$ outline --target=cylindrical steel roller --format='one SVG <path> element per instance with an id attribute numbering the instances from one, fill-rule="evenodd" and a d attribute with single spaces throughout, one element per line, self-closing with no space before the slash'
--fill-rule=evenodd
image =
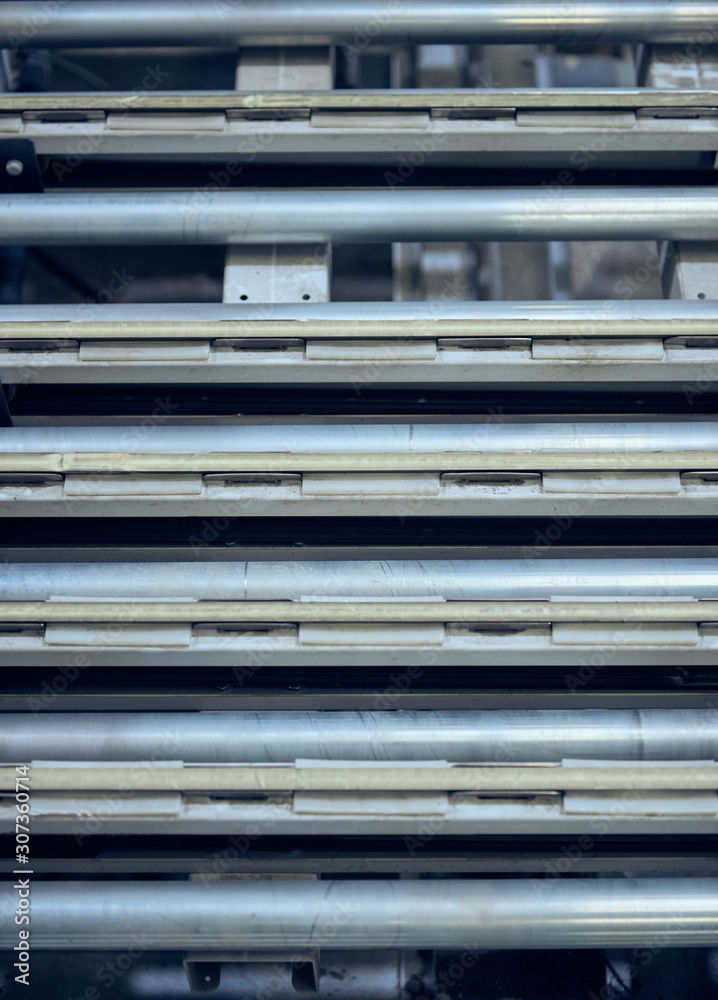
<path id="1" fill-rule="evenodd" d="M 718 946 L 718 879 L 652 879 L 590 880 L 565 878 L 561 880 L 397 881 L 326 881 L 221 883 L 163 882 L 36 882 L 32 887 L 32 948 L 82 950 L 128 947 L 140 940 L 150 949 L 337 948 L 457 948 L 524 949 L 649 947 L 653 941 L 662 947 Z M 17 945 L 17 927 L 13 921 L 18 898 L 9 886 L 0 899 L 0 948 Z"/>
<path id="2" fill-rule="evenodd" d="M 220 600 L 297 600 L 314 597 L 490 599 L 545 599 L 553 597 L 673 597 L 718 598 L 718 563 L 713 559 L 543 559 L 515 560 L 427 560 L 267 562 L 16 563 L 0 566 L 0 601 L 18 601 L 94 597 L 100 599 L 122 598 Z"/>
<path id="3" fill-rule="evenodd" d="M 65 4 L 6 2 L 0 5 L 0 47 L 58 47 L 137 45 L 221 45 L 341 43 L 361 48 L 369 44 L 463 43 L 674 42 L 710 44 L 715 27 L 710 18 L 710 4 L 677 0 L 657 0 L 653 2 L 582 2 L 576 3 L 488 0 L 417 0 L 379 5 L 367 0 L 249 0 L 212 5 L 203 0 L 132 0 L 96 2 L 73 1 Z"/>
<path id="4" fill-rule="evenodd" d="M 559 761 L 566 758 L 636 760 L 718 760 L 718 711 L 712 710 L 654 710 L 379 712 L 66 713 L 49 713 L 38 719 L 22 713 L 0 715 L 0 761 L 13 763 L 43 759 L 63 761 L 149 761 L 158 757 L 205 763 L 244 762 L 281 763 L 303 758 L 335 760 L 447 760 L 457 762 L 522 762 Z"/>
<path id="5" fill-rule="evenodd" d="M 389 453 L 398 455 L 447 452 L 446 467 L 455 468 L 463 453 L 517 453 L 517 460 L 528 461 L 529 452 L 538 468 L 543 454 L 597 452 L 616 455 L 616 468 L 621 469 L 621 456 L 649 452 L 686 452 L 686 462 L 692 451 L 715 450 L 718 460 L 718 421 L 692 422 L 620 422 L 601 421 L 578 423 L 568 420 L 554 423 L 485 423 L 347 424 L 184 426 L 101 426 L 17 427 L 0 429 L 0 453 L 106 453 L 153 454 L 157 453 L 188 454 L 232 453 L 341 454 Z"/>
<path id="6" fill-rule="evenodd" d="M 241 191 L 194 191 L 70 193 L 4 195 L 0 200 L 3 245 L 228 244 L 366 242 L 585 240 L 714 240 L 718 225 L 718 192 L 715 187 L 607 188 L 567 188 L 548 194 L 543 189 L 456 189 Z"/>

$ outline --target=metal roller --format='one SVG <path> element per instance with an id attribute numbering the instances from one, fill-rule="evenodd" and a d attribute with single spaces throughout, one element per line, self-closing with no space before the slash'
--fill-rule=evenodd
<path id="1" fill-rule="evenodd" d="M 187 882 L 35 882 L 32 888 L 32 948 L 82 950 L 128 947 L 139 938 L 147 948 L 172 950 L 195 948 L 221 949 L 314 947 L 329 948 L 454 948 L 529 949 L 646 947 L 659 940 L 661 947 L 716 946 L 718 942 L 718 879 L 657 879 L 563 880 L 398 881 L 326 881 L 217 883 L 209 885 Z M 17 943 L 17 928 L 13 921 L 18 897 L 9 887 L 0 900 L 0 947 L 11 947 Z"/>
<path id="2" fill-rule="evenodd" d="M 46 563 L 10 563 L 0 567 L 0 601 L 22 601 L 92 597 L 100 599 L 124 598 L 216 600 L 299 600 L 304 597 L 322 597 L 487 599 L 546 599 L 552 597 L 673 597 L 718 598 L 718 564 L 715 559 L 544 559 L 522 560 L 480 560 L 249 562 Z"/>
<path id="3" fill-rule="evenodd" d="M 441 3 L 436 0 L 423 0 L 379 6 L 367 0 L 351 0 L 338 4 L 332 0 L 277 0 L 210 5 L 202 0 L 133 0 L 120 2 L 84 2 L 76 0 L 64 5 L 11 1 L 0 5 L 0 47 L 59 47 L 141 45 L 185 45 L 318 44 L 343 43 L 362 47 L 372 41 L 383 44 L 452 43 L 517 43 L 698 42 L 714 27 L 710 21 L 710 5 L 694 2 L 607 2 L 555 3 L 467 0 Z"/>
<path id="4" fill-rule="evenodd" d="M 2 245 L 226 244 L 371 242 L 586 240 L 714 240 L 718 225 L 718 193 L 715 187 L 606 188 L 546 190 L 540 189 L 457 189 L 242 191 L 193 191 L 19 194 L 2 196 Z"/>
<path id="5" fill-rule="evenodd" d="M 616 466 L 620 468 L 621 456 L 649 452 L 685 452 L 687 462 L 692 451 L 715 451 L 718 461 L 718 421 L 694 422 L 610 422 L 576 423 L 569 420 L 561 423 L 371 424 L 242 425 L 230 426 L 101 426 L 17 427 L 0 429 L 0 454 L 82 453 L 199 454 L 198 464 L 211 453 L 356 454 L 382 453 L 399 455 L 444 452 L 446 467 L 455 467 L 463 452 L 531 454 L 532 465 L 540 468 L 543 454 L 598 452 L 616 455 Z"/>
<path id="6" fill-rule="evenodd" d="M 718 711 L 712 710 L 645 710 L 402 712 L 347 712 L 89 713 L 47 714 L 40 722 L 22 714 L 0 715 L 0 761 L 11 763 L 36 759 L 102 761 L 152 760 L 158 752 L 186 762 L 220 763 L 227 762 L 283 763 L 302 758 L 336 760 L 449 760 L 457 762 L 517 762 L 560 761 L 567 758 L 633 760 L 718 760 Z"/>

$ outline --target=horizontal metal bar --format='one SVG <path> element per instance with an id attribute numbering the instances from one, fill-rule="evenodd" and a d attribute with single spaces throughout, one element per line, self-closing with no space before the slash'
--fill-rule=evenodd
<path id="1" fill-rule="evenodd" d="M 4 196 L 1 245 L 225 244 L 368 242 L 579 240 L 715 240 L 718 223 L 718 193 L 715 187 L 605 188 L 565 188 L 548 193 L 541 188 L 451 189 L 251 191 L 189 191 L 25 194 Z"/>
<path id="2" fill-rule="evenodd" d="M 655 318 L 620 320 L 598 316 L 595 309 L 587 308 L 573 319 L 483 318 L 480 313 L 473 319 L 453 320 L 409 319 L 393 318 L 390 308 L 385 320 L 306 319 L 269 320 L 179 321 L 165 322 L 81 321 L 3 321 L 0 311 L 0 348 L 7 342 L 28 344 L 35 340 L 68 347 L 77 346 L 77 340 L 200 340 L 208 338 L 254 342 L 277 340 L 301 343 L 297 338 L 330 339 L 423 339 L 456 338 L 465 339 L 553 337 L 558 338 L 651 338 L 680 337 L 691 340 L 718 337 L 718 318 Z M 72 336 L 74 341 L 57 339 Z"/>
<path id="3" fill-rule="evenodd" d="M 266 340 L 261 349 L 218 349 L 203 361 L 178 360 L 86 361 L 71 353 L 41 354 L 40 361 L 32 348 L 23 353 L 3 352 L 0 345 L 0 377 L 5 384 L 62 385 L 174 385 L 178 384 L 272 386 L 304 386 L 310 391 L 321 385 L 365 384 L 367 371 L 366 361 L 346 361 L 340 366 L 330 361 L 308 359 L 301 348 L 280 349 L 281 340 Z M 669 349 L 661 360 L 613 360 L 591 359 L 578 362 L 582 377 L 580 384 L 575 381 L 577 361 L 532 358 L 530 351 L 510 342 L 511 346 L 503 349 L 479 350 L 440 347 L 442 356 L 435 365 L 413 359 L 372 364 L 372 382 L 377 388 L 422 387 L 439 386 L 486 391 L 499 385 L 523 389 L 541 382 L 544 388 L 567 386 L 583 394 L 592 388 L 602 393 L 610 390 L 644 392 L 666 391 L 678 394 L 695 383 L 696 364 L 716 363 L 718 356 L 697 356 L 695 351 Z M 675 499 L 674 507 L 683 503 L 700 504 L 704 498 L 683 496 Z M 137 348 L 144 342 L 134 341 Z"/>
<path id="4" fill-rule="evenodd" d="M 679 421 L 650 421 L 624 422 L 604 420 L 578 423 L 567 420 L 545 423 L 487 421 L 460 423 L 262 425 L 156 425 L 149 431 L 143 426 L 11 427 L 0 432 L 0 471 L 79 471 L 120 472 L 132 468 L 161 471 L 169 463 L 169 471 L 244 472 L 342 470 L 370 472 L 403 469 L 454 471 L 501 469 L 540 471 L 550 468 L 608 468 L 617 471 L 634 468 L 698 470 L 715 468 L 718 461 L 718 421 L 701 421 L 689 425 Z"/>
<path id="5" fill-rule="evenodd" d="M 104 711 L 109 699 L 117 711 L 164 711 L 169 696 L 177 707 L 188 712 L 237 710 L 282 711 L 297 709 L 327 711 L 352 709 L 370 711 L 376 707 L 376 692 L 369 687 L 345 689 L 323 685 L 299 690 L 236 685 L 225 690 L 210 681 L 196 690 L 177 682 L 177 657 L 159 667 L 169 666 L 160 689 L 129 689 L 123 680 L 126 657 L 109 665 L 99 662 L 94 672 L 104 678 L 96 688 L 74 682 L 37 708 L 45 718 L 57 711 Z M 527 708 L 603 708 L 635 710 L 646 707 L 700 709 L 718 699 L 716 684 L 703 687 L 681 685 L 671 688 L 660 679 L 655 686 L 636 688 L 596 687 L 589 683 L 575 690 L 564 688 L 523 690 L 517 686 L 497 688 L 485 685 L 470 687 L 469 682 L 444 690 L 437 683 L 392 694 L 391 708 L 398 710 L 435 710 L 437 705 L 446 710 Z M 6 661 L 16 672 L 4 671 L 5 692 L 0 697 L 2 711 L 26 712 L 37 692 L 36 670 L 17 670 L 21 658 Z M 620 659 L 623 665 L 655 668 L 676 668 L 676 653 L 675 649 L 643 651 Z M 585 666 L 585 649 L 568 661 L 563 650 L 527 654 L 522 666 Z M 463 662 L 451 661 L 449 666 L 517 666 L 517 659 L 507 660 L 492 650 L 493 658 L 480 658 L 474 651 Z M 224 659 L 215 653 L 212 660 L 188 665 L 215 669 L 219 666 L 236 667 L 236 655 Z M 376 654 L 373 650 L 368 657 L 345 657 L 344 664 L 376 667 Z M 709 657 L 684 661 L 687 665 L 715 666 Z M 152 660 L 139 660 L 139 665 L 158 667 L 154 653 Z M 337 666 L 318 657 L 312 657 L 314 664 Z M 209 677 L 209 669 L 192 672 L 194 677 Z M 49 664 L 54 667 L 66 664 L 66 659 Z M 281 663 L 281 667 L 293 669 L 297 664 Z M 405 664 L 415 667 L 415 659 Z M 116 679 L 108 683 L 107 674 Z M 26 679 L 12 681 L 18 675 Z"/>
<path id="6" fill-rule="evenodd" d="M 529 0 L 450 0 L 420 0 L 379 8 L 369 0 L 259 0 L 245 0 L 239 5 L 209 6 L 196 0 L 126 0 L 122 2 L 76 0 L 47 11 L 38 3 L 9 1 L 0 6 L 0 47 L 46 47 L 170 45 L 230 47 L 263 44 L 341 44 L 362 48 L 369 44 L 466 43 L 536 43 L 694 42 L 709 30 L 711 5 L 687 0 L 657 0 L 653 2 L 597 0 L 570 5 L 558 2 L 536 3 Z"/>
<path id="7" fill-rule="evenodd" d="M 382 603 L 367 601 L 346 602 L 226 601 L 183 602 L 177 601 L 120 602 L 116 601 L 0 601 L 0 621 L 48 622 L 116 622 L 131 623 L 280 621 L 329 623 L 334 622 L 375 623 L 418 622 L 516 622 L 527 623 L 586 622 L 634 623 L 647 622 L 699 622 L 718 621 L 718 599 L 701 601 L 658 601 L 548 602 L 472 601 L 468 600 Z"/>
<path id="8" fill-rule="evenodd" d="M 714 450 L 644 452 L 640 451 L 618 456 L 600 451 L 537 453 L 519 450 L 510 452 L 432 452 L 420 454 L 354 453 L 320 454 L 284 452 L 250 453 L 234 452 L 212 453 L 124 453 L 90 452 L 75 454 L 0 452 L 0 472 L 89 472 L 106 473 L 129 472 L 263 472 L 354 472 L 443 471 L 460 468 L 465 471 L 512 470 L 519 464 L 534 471 L 561 470 L 651 470 L 712 469 L 718 459 Z"/>
<path id="9" fill-rule="evenodd" d="M 85 597 L 99 599 L 191 599 L 204 602 L 208 600 L 294 601 L 306 596 L 384 600 L 388 598 L 500 599 L 544 599 L 564 595 L 580 598 L 718 598 L 718 561 L 710 558 L 552 558 L 547 551 L 540 559 L 486 559 L 346 560 L 194 562 L 73 562 L 41 563 L 5 562 L 0 568 L 0 599 L 10 602 Z M 285 612 L 295 605 L 284 602 Z"/>
<path id="10" fill-rule="evenodd" d="M 96 339 L 112 328 L 112 339 L 125 339 L 119 332 L 150 328 L 153 340 L 195 328 L 199 339 L 210 337 L 238 336 L 266 337 L 276 331 L 282 336 L 307 338 L 307 332 L 322 334 L 328 326 L 367 331 L 373 329 L 383 338 L 386 326 L 400 323 L 413 332 L 415 327 L 478 335 L 478 328 L 492 336 L 531 336 L 536 329 L 542 337 L 551 334 L 555 325 L 580 326 L 580 335 L 588 335 L 598 326 L 601 338 L 614 328 L 618 336 L 638 336 L 642 327 L 650 330 L 650 336 L 701 333 L 715 335 L 718 324 L 718 300 L 696 298 L 657 300 L 621 299 L 594 302 L 586 300 L 458 301 L 442 302 L 440 312 L 432 302 L 363 302 L 235 303 L 121 303 L 0 305 L 0 332 L 14 324 L 19 339 L 27 339 L 26 328 L 47 331 L 42 338 L 64 339 L 73 328 L 89 331 L 82 338 Z"/>
<path id="11" fill-rule="evenodd" d="M 163 679 L 150 694 L 128 690 L 119 680 L 111 702 L 131 708 L 162 708 L 163 692 L 179 670 L 204 676 L 211 671 L 225 671 L 224 678 L 198 693 L 179 692 L 188 707 L 282 708 L 292 704 L 310 662 L 321 689 L 311 686 L 308 703 L 317 708 L 341 708 L 351 704 L 367 709 L 385 705 L 382 693 L 365 685 L 358 691 L 329 687 L 332 669 L 360 685 L 379 662 L 390 661 L 393 667 L 409 669 L 430 660 L 437 672 L 461 670 L 468 679 L 464 685 L 445 691 L 438 679 L 428 694 L 424 689 L 401 693 L 390 687 L 389 707 L 404 708 L 482 706 L 489 702 L 533 707 L 543 696 L 535 691 L 547 669 L 563 671 L 543 704 L 596 705 L 694 704 L 701 708 L 707 699 L 701 680 L 692 685 L 689 672 L 714 667 L 718 659 L 718 636 L 713 628 L 655 623 L 638 635 L 639 625 L 607 624 L 584 629 L 574 644 L 552 642 L 552 628 L 513 621 L 510 628 L 497 629 L 496 623 L 457 630 L 423 625 L 434 645 L 421 645 L 406 623 L 400 630 L 385 624 L 360 629 L 355 623 L 348 637 L 344 631 L 318 625 L 309 642 L 298 642 L 298 636 L 280 628 L 270 637 L 261 633 L 246 637 L 234 629 L 234 635 L 184 635 L 186 647 L 160 645 L 163 632 L 157 631 L 154 645 L 132 646 L 132 665 L 139 670 L 149 668 Z M 108 625 L 57 626 L 57 645 L 31 635 L 4 636 L 0 649 L 0 661 L 6 686 L 15 672 L 42 667 L 42 677 L 54 678 L 83 652 L 92 663 L 93 672 L 114 670 L 121 679 L 127 675 L 128 646 L 114 645 L 116 632 Z M 70 684 L 66 695 L 38 695 L 39 684 L 31 680 L 0 698 L 2 709 L 77 710 L 100 705 L 89 682 Z M 470 684 L 488 671 L 507 671 L 520 666 L 529 670 L 531 690 L 498 691 L 495 673 L 479 692 Z M 575 689 L 576 672 L 609 649 L 616 666 L 607 679 Z M 622 682 L 621 669 L 641 668 L 647 684 L 658 686 L 662 691 L 650 699 L 644 685 Z M 226 671 L 249 666 L 247 683 L 234 683 Z M 276 667 L 293 672 L 286 684 L 275 683 Z M 260 659 L 271 671 L 257 675 L 251 669 Z M 67 646 L 77 636 L 83 645 Z M 328 644 L 310 642 L 317 636 Z M 565 686 L 567 698 L 562 699 L 560 689 Z M 331 668 L 323 682 L 323 668 Z"/>
<path id="12" fill-rule="evenodd" d="M 651 112 L 690 111 L 701 112 L 718 107 L 718 89 L 687 89 L 593 88 L 566 88 L 402 90 L 266 91 L 201 91 L 83 92 L 0 93 L 0 111 L 15 114 L 41 112 L 145 112 L 216 112 L 279 113 L 293 111 L 309 113 L 322 110 L 361 111 L 447 110 L 451 111 L 492 110 L 512 112 L 518 110 L 641 110 L 650 104 Z"/>
<path id="13" fill-rule="evenodd" d="M 498 849 L 493 842 L 474 841 L 471 849 L 447 849 L 446 841 L 426 843 L 412 857 L 401 840 L 396 848 L 368 848 L 365 843 L 359 848 L 345 850 L 301 848 L 301 854 L 288 856 L 286 852 L 244 852 L 235 856 L 223 855 L 218 866 L 216 851 L 222 851 L 226 844 L 226 834 L 222 840 L 216 839 L 216 849 L 173 848 L 168 855 L 155 848 L 136 849 L 116 847 L 116 840 L 111 841 L 112 855 L 69 857 L 55 847 L 40 855 L 36 846 L 31 867 L 36 874 L 148 875 L 170 872 L 193 873 L 205 876 L 219 866 L 225 874 L 259 874 L 278 873 L 329 874 L 335 878 L 339 872 L 355 876 L 361 873 L 395 877 L 397 872 L 424 875 L 428 872 L 461 875 L 468 873 L 519 873 L 532 874 L 538 871 L 558 871 L 565 863 L 566 854 L 554 845 L 529 844 L 516 851 L 502 843 Z M 629 847 L 619 850 L 596 846 L 590 852 L 572 861 L 572 872 L 576 874 L 593 873 L 614 874 L 625 871 L 656 876 L 659 872 L 690 875 L 697 871 L 707 875 L 718 875 L 718 858 L 710 848 L 689 850 L 680 842 L 667 851 L 649 841 L 643 849 L 633 850 Z M 9 874 L 17 867 L 15 859 L 0 857 L 0 871 Z M 396 1000 L 395 992 L 388 1000 Z M 207 843 L 206 832 L 202 843 Z"/>
<path id="14" fill-rule="evenodd" d="M 467 948 L 503 949 L 637 947 L 659 940 L 661 947 L 714 946 L 718 937 L 718 879 L 564 879 L 545 879 L 546 890 L 528 880 L 405 880 L 228 882 L 208 886 L 198 882 L 36 882 L 32 887 L 32 948 L 80 950 L 135 948 L 139 939 L 144 947 L 155 949 L 317 946 L 324 948 Z M 0 901 L 0 946 L 11 949 L 17 942 L 17 926 L 13 923 L 18 896 L 7 890 Z"/>
<path id="15" fill-rule="evenodd" d="M 244 764 L 159 766 L 146 762 L 135 765 L 65 767 L 59 762 L 49 766 L 45 763 L 31 764 L 29 780 L 33 793 L 48 792 L 156 791 L 189 792 L 287 792 L 305 791 L 328 792 L 416 792 L 439 791 L 482 793 L 491 792 L 508 793 L 629 791 L 690 791 L 718 789 L 718 765 L 658 766 L 565 766 L 537 763 L 521 766 L 494 764 L 457 764 L 440 767 L 343 766 L 341 761 L 328 766 L 318 764 L 309 766 Z M 14 792 L 19 779 L 16 766 L 0 765 L 0 791 Z"/>
<path id="16" fill-rule="evenodd" d="M 207 794 L 136 791 L 128 794 L 120 808 L 115 797 L 102 792 L 85 793 L 42 792 L 31 801 L 31 825 L 36 836 L 67 836 L 77 831 L 77 826 L 88 814 L 94 817 L 92 844 L 97 836 L 204 837 L 236 834 L 237 830 L 254 830 L 257 837 L 420 837 L 421 831 L 439 821 L 442 838 L 468 837 L 475 846 L 485 838 L 501 837 L 518 848 L 517 840 L 540 836 L 573 838 L 605 828 L 615 837 L 639 837 L 644 845 L 654 837 L 671 838 L 694 835 L 713 839 L 718 831 L 718 796 L 715 791 L 635 792 L 625 789 L 611 793 L 473 793 L 323 792 L 215 794 L 207 802 Z M 11 834 L 15 827 L 16 805 L 9 796 L 0 801 L 0 833 Z M 590 795 L 587 813 L 572 811 L 576 796 Z M 324 869 L 329 872 L 362 870 L 360 865 Z M 418 860 L 432 845 L 423 843 L 415 855 Z M 261 872 L 290 870 L 254 867 Z M 633 871 L 630 866 L 612 871 Z M 363 857 L 368 844 L 360 845 Z M 696 872 L 699 866 L 683 869 Z M 394 873 L 401 869 L 383 868 Z M 563 809 L 567 797 L 569 810 Z"/>
<path id="17" fill-rule="evenodd" d="M 216 519 L 221 527 L 223 517 L 239 518 L 279 516 L 312 517 L 403 517 L 411 504 L 411 515 L 433 517 L 530 517 L 550 519 L 550 523 L 568 523 L 578 511 L 577 503 L 597 517 L 659 518 L 664 517 L 713 517 L 716 509 L 716 484 L 695 482 L 673 492 L 653 491 L 649 472 L 630 473 L 637 480 L 618 492 L 601 492 L 594 482 L 576 485 L 574 473 L 543 473 L 569 478 L 568 489 L 559 493 L 542 490 L 539 483 L 440 483 L 435 475 L 426 481 L 436 490 L 414 491 L 391 474 L 391 494 L 364 489 L 360 484 L 339 492 L 302 491 L 297 481 L 285 480 L 286 472 L 263 473 L 264 484 L 237 483 L 232 478 L 253 473 L 219 473 L 219 478 L 231 480 L 227 485 L 211 483 L 200 493 L 166 493 L 160 501 L 151 489 L 143 490 L 141 481 L 150 474 L 137 472 L 133 487 L 116 492 L 101 486 L 94 475 L 86 477 L 95 481 L 91 492 L 85 495 L 76 486 L 69 491 L 50 483 L 27 492 L 16 486 L 0 486 L 0 517 L 128 517 L 194 517 Z M 539 532 L 537 546 L 531 545 L 531 559 L 550 545 Z M 590 473 L 594 480 L 615 479 L 612 474 Z M 678 484 L 677 472 L 657 475 Z M 512 477 L 511 471 L 475 474 Z M 197 545 L 201 544 L 201 533 L 192 537 Z M 346 472 L 346 477 L 356 480 L 359 474 Z M 415 473 L 402 473 L 404 481 Z M 320 473 L 324 477 L 344 474 Z"/>
<path id="18" fill-rule="evenodd" d="M 207 803 L 206 794 L 180 796 L 179 792 L 133 792 L 124 802 L 122 810 L 107 805 L 107 792 L 75 793 L 69 802 L 65 792 L 44 792 L 37 795 L 31 811 L 32 828 L 36 836 L 71 836 L 89 813 L 94 818 L 92 844 L 97 836 L 170 837 L 156 843 L 171 843 L 175 837 L 218 837 L 236 834 L 238 829 L 255 831 L 257 837 L 417 837 L 437 820 L 444 838 L 467 837 L 473 844 L 485 837 L 502 837 L 518 848 L 517 840 L 540 836 L 560 837 L 563 842 L 605 828 L 615 836 L 638 837 L 644 845 L 656 837 L 673 838 L 691 835 L 714 839 L 718 829 L 718 796 L 714 791 L 629 793 L 630 807 L 624 811 L 625 790 L 619 792 L 567 793 L 570 808 L 576 795 L 591 797 L 588 813 L 563 811 L 565 797 L 557 792 L 468 794 L 464 792 L 350 793 L 314 792 L 251 794 L 217 793 Z M 16 820 L 8 797 L 0 807 L 0 833 L 12 834 Z M 323 869 L 329 872 L 362 871 L 360 864 Z M 414 856 L 418 860 L 429 846 L 421 842 Z M 684 872 L 702 871 L 699 865 L 683 865 Z M 255 871 L 289 871 L 281 868 L 262 868 L 255 864 Z M 148 807 L 147 797 L 155 799 L 156 811 Z M 402 869 L 385 867 L 383 871 L 396 872 Z M 435 870 L 425 862 L 424 872 Z M 164 800 L 164 815 L 157 800 Z M 634 871 L 616 866 L 613 871 Z M 471 871 L 457 866 L 454 871 Z"/>
<path id="19" fill-rule="evenodd" d="M 0 760 L 8 763 L 33 759 L 107 761 L 151 760 L 158 748 L 168 748 L 173 756 L 186 762 L 216 763 L 246 761 L 274 763 L 292 762 L 297 758 L 343 760 L 429 760 L 521 762 L 559 761 L 565 758 L 635 760 L 718 760 L 718 710 L 647 710 L 611 710 L 556 711 L 288 712 L 117 713 L 113 712 L 47 714 L 40 720 L 22 712 L 0 715 Z"/>

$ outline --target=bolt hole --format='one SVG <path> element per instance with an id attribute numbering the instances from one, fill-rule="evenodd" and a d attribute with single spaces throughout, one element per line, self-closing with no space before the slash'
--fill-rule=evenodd
<path id="1" fill-rule="evenodd" d="M 705 299 L 706 297 L 705 293 L 701 292 L 696 296 L 700 299 Z"/>
<path id="2" fill-rule="evenodd" d="M 241 294 L 240 298 L 242 301 L 246 301 L 248 298 L 249 297 L 245 294 Z"/>
<path id="3" fill-rule="evenodd" d="M 310 295 L 305 293 L 302 297 L 305 301 L 310 299 Z"/>

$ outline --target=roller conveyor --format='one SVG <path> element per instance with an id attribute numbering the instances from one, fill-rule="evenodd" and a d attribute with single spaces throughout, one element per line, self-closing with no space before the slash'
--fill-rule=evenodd
<path id="1" fill-rule="evenodd" d="M 718 196 L 718 2 L 556 2 L 322 0 L 124 0 L 0 3 L 0 870 L 0 993 L 21 983 L 29 1000 L 177 1000 L 192 994 L 338 1000 L 563 1000 L 713 996 L 718 938 L 718 565 L 714 541 L 718 491 Z"/>

